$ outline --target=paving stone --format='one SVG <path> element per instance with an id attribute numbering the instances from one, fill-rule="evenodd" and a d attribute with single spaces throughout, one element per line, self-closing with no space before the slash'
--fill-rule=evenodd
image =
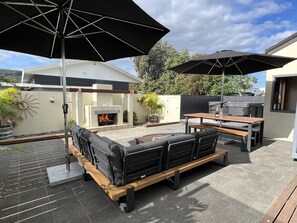
<path id="1" fill-rule="evenodd" d="M 132 223 L 147 222 L 186 222 L 190 223 L 199 222 L 238 222 L 242 223 L 258 222 L 268 209 L 270 205 L 297 173 L 297 162 L 293 162 L 291 158 L 291 143 L 275 141 L 264 140 L 265 145 L 249 153 L 240 151 L 240 143 L 221 146 L 230 150 L 229 157 L 229 165 L 225 167 L 215 163 L 209 163 L 194 169 L 181 175 L 181 187 L 174 191 L 168 188 L 164 181 L 136 192 L 136 209 L 129 213 L 122 212 L 116 202 L 111 201 L 93 180 L 89 181 L 79 180 L 50 188 L 46 172 L 47 167 L 65 163 L 64 152 L 64 144 L 63 139 L 20 144 L 25 147 L 26 151 L 21 153 L 14 151 L 5 156 L 0 155 L 0 186 L 3 182 L 8 188 L 5 198 L 0 200 L 0 222 L 15 222 L 19 221 L 32 222 L 112 222 Z M 108 137 L 125 145 L 133 145 L 135 137 L 158 132 L 163 133 L 184 132 L 184 124 L 146 128 L 139 126 L 134 128 L 100 132 L 99 135 Z"/>

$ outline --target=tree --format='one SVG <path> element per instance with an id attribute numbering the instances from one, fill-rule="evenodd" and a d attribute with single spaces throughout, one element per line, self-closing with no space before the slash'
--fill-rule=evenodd
<path id="1" fill-rule="evenodd" d="M 186 76 L 183 74 L 179 74 L 173 71 L 169 70 L 169 68 L 178 65 L 187 61 L 190 59 L 189 53 L 187 49 L 184 49 L 180 51 L 178 51 L 173 48 L 169 51 L 169 56 L 165 63 L 165 72 L 162 76 L 161 79 L 162 87 L 163 89 L 162 94 L 183 94 L 184 92 L 184 83 Z"/>
<path id="2" fill-rule="evenodd" d="M 188 75 L 185 80 L 185 88 L 184 93 L 188 95 L 205 95 L 209 94 L 212 88 L 213 84 L 213 76 L 209 75 L 201 74 L 190 74 L 192 75 Z"/>
<path id="3" fill-rule="evenodd" d="M 172 49 L 172 46 L 165 41 L 166 42 L 159 41 L 150 51 L 147 55 L 135 57 L 133 59 L 134 67 L 137 73 L 139 78 L 144 78 L 145 76 L 149 76 L 152 80 L 156 80 L 160 78 L 163 74 L 165 70 L 165 66 L 164 66 L 167 59 L 168 58 L 170 49 Z"/>
<path id="4" fill-rule="evenodd" d="M 169 68 L 183 63 L 191 59 L 198 59 L 206 55 L 205 54 L 199 53 L 190 56 L 188 48 L 180 51 L 177 50 L 167 42 L 159 41 L 151 50 L 148 55 L 136 57 L 133 60 L 135 69 L 139 77 L 143 79 L 144 82 L 138 85 L 133 85 L 133 88 L 145 92 L 155 92 L 158 94 L 176 94 L 199 95 L 220 95 L 222 87 L 221 84 L 221 75 L 191 74 L 193 75 L 179 74 L 168 69 Z M 236 94 L 241 92 L 250 90 L 257 81 L 256 77 L 234 75 L 230 76 L 226 75 L 225 78 L 224 91 L 224 95 Z"/>
<path id="5" fill-rule="evenodd" d="M 1 85 L 2 87 L 1 82 L 4 83 L 2 82 L 9 83 L 17 83 L 21 82 L 21 81 L 22 72 L 21 71 L 13 70 L 4 69 L 0 69 L 0 87 Z"/>
<path id="6" fill-rule="evenodd" d="M 242 92 L 245 92 L 252 89 L 253 85 L 253 84 L 257 83 L 257 78 L 248 75 L 242 76 L 244 75 L 226 75 L 224 81 L 224 95 L 227 95 L 238 94 Z M 212 87 L 210 93 L 210 95 L 220 95 L 221 93 L 222 85 L 221 87 L 222 76 L 220 75 L 214 75 L 214 77 L 212 83 Z"/>

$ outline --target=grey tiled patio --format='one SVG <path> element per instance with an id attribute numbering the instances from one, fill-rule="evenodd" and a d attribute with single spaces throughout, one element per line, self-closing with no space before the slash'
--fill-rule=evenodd
<path id="1" fill-rule="evenodd" d="M 122 212 L 115 202 L 111 201 L 93 180 L 88 181 L 80 180 L 50 188 L 45 168 L 64 163 L 64 155 L 63 140 L 51 140 L 21 144 L 25 147 L 25 152 L 19 152 L 15 151 L 0 155 L 0 183 L 5 189 L 4 198 L 0 199 L 0 222 L 121 222 L 204 222 L 241 222 L 258 222 L 274 200 L 282 191 L 297 173 L 297 162 L 294 162 L 290 156 L 291 152 L 291 143 L 264 139 L 264 145 L 250 153 L 240 151 L 240 143 L 235 143 L 230 145 L 222 146 L 230 150 L 228 166 L 224 167 L 216 163 L 209 163 L 183 174 L 181 178 L 181 187 L 174 191 L 169 188 L 162 182 L 136 192 L 136 209 L 129 213 Z M 148 128 L 142 127 L 104 132 L 99 133 L 126 145 L 135 143 L 134 138 L 146 134 L 162 132 L 184 132 L 184 125 L 179 124 Z"/>

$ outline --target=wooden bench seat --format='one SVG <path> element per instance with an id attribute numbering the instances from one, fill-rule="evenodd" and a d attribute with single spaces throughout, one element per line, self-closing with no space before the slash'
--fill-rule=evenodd
<path id="1" fill-rule="evenodd" d="M 76 147 L 70 143 L 69 149 L 72 154 L 76 157 L 79 162 L 87 172 L 96 182 L 110 198 L 110 199 L 115 201 L 125 196 L 127 201 L 130 200 L 134 205 L 134 192 L 146 187 L 154 184 L 161 181 L 171 178 L 175 181 L 175 185 L 179 183 L 179 174 L 194 168 L 211 161 L 215 160 L 219 158 L 223 158 L 223 164 L 227 165 L 228 150 L 217 148 L 215 153 L 206 156 L 188 163 L 178 166 L 174 167 L 170 169 L 147 177 L 133 182 L 121 187 L 117 187 L 112 184 L 88 159 L 84 157 Z M 133 211 L 134 206 L 132 204 L 132 209 Z M 127 209 L 130 211 L 131 207 Z M 129 206 L 128 202 L 126 206 Z"/>
<path id="2" fill-rule="evenodd" d="M 198 129 L 202 129 L 215 128 L 219 131 L 218 132 L 227 134 L 231 134 L 239 136 L 246 137 L 248 134 L 248 132 L 246 131 L 234 129 L 221 127 L 217 126 L 213 126 L 201 124 L 190 124 L 189 127 L 191 128 Z"/>
<path id="3" fill-rule="evenodd" d="M 219 133 L 227 134 L 239 136 L 241 137 L 241 151 L 246 151 L 247 145 L 247 139 L 248 133 L 247 131 L 235 129 L 227 128 L 216 126 L 201 124 L 191 124 L 187 127 L 189 127 L 189 133 L 191 132 L 191 128 L 193 128 L 195 132 L 198 129 L 202 129 L 215 128 L 217 129 Z"/>
<path id="4" fill-rule="evenodd" d="M 293 223 L 297 222 L 297 176 L 295 176 L 295 177 L 289 184 L 282 193 L 276 200 L 265 215 L 261 220 L 260 223 L 271 223 L 275 222 L 286 223 Z"/>

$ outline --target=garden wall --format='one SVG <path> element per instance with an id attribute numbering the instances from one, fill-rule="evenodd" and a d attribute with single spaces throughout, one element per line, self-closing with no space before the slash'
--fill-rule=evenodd
<path id="1" fill-rule="evenodd" d="M 22 91 L 21 93 L 23 99 L 28 98 L 29 106 L 35 106 L 39 108 L 31 108 L 37 112 L 35 112 L 30 109 L 25 113 L 24 111 L 23 113 L 24 120 L 18 123 L 17 127 L 13 131 L 13 135 L 35 134 L 54 131 L 63 130 L 63 116 L 61 104 L 63 103 L 62 92 L 44 91 Z M 40 104 L 34 104 L 30 103 L 34 98 L 37 99 L 32 102 L 37 102 Z M 51 97 L 55 99 L 54 103 L 51 103 L 50 100 Z M 32 115 L 31 117 L 30 112 Z"/>
<path id="2" fill-rule="evenodd" d="M 22 91 L 23 98 L 25 97 L 36 98 L 37 103 L 38 101 L 36 112 L 30 111 L 33 116 L 27 113 L 27 118 L 17 124 L 19 125 L 13 130 L 13 135 L 21 135 L 36 134 L 57 131 L 63 131 L 63 115 L 61 106 L 62 104 L 62 91 Z M 160 101 L 164 106 L 163 113 L 160 117 L 160 123 L 171 122 L 177 122 L 184 118 L 182 114 L 200 112 L 208 112 L 208 101 L 219 101 L 220 97 L 214 96 L 191 96 L 169 95 L 160 95 Z M 67 93 L 67 98 L 69 106 L 69 112 L 68 119 L 77 119 L 77 111 L 81 111 L 81 125 L 84 126 L 85 122 L 84 109 L 85 105 L 91 105 L 94 103 L 92 93 L 81 93 L 82 101 L 82 106 L 77 106 L 76 101 L 77 93 Z M 146 116 L 150 113 L 137 102 L 139 95 L 134 94 L 132 98 L 133 102 L 133 111 L 136 112 L 138 119 L 138 123 L 146 123 Z M 128 96 L 125 94 L 112 94 L 113 101 L 113 105 L 123 105 L 123 110 L 127 110 L 127 104 Z M 49 98 L 54 98 L 55 100 L 52 104 Z M 249 101 L 255 99 L 254 97 L 250 97 Z M 245 98 L 244 100 L 249 100 Z M 79 107 L 79 109 L 75 108 Z"/>

